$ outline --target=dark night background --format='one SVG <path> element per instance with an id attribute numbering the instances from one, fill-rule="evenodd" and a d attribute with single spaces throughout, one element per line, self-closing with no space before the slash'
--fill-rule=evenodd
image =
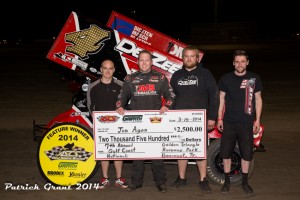
<path id="1" fill-rule="evenodd" d="M 209 24 L 213 25 L 224 24 L 240 23 L 236 29 L 242 29 L 251 24 L 254 30 L 247 39 L 286 39 L 293 38 L 295 33 L 300 32 L 300 18 L 296 1 L 288 0 L 278 2 L 266 0 L 253 0 L 249 1 L 233 0 L 212 0 L 190 1 L 161 1 L 111 0 L 65 0 L 37 1 L 13 1 L 5 2 L 6 6 L 1 6 L 0 19 L 1 28 L 0 39 L 20 39 L 25 40 L 46 39 L 58 35 L 66 20 L 72 11 L 95 20 L 105 25 L 112 10 L 114 10 L 137 21 L 179 40 L 187 40 L 192 32 L 191 29 L 197 25 L 200 31 L 202 24 Z M 235 37 L 234 32 L 229 33 L 228 37 Z"/>
<path id="2" fill-rule="evenodd" d="M 300 64 L 300 36 L 296 37 L 292 34 L 300 33 L 300 22 L 298 2 L 294 0 L 275 1 L 263 0 L 224 0 L 172 1 L 95 0 L 2 0 L 0 10 L 0 61 L 1 78 L 0 85 L 0 130 L 1 136 L 0 145 L 3 150 L 0 155 L 0 184 L 4 189 L 4 182 L 10 182 L 16 185 L 37 184 L 41 187 L 46 184 L 37 167 L 37 157 L 38 143 L 32 139 L 34 119 L 37 124 L 45 124 L 72 107 L 74 94 L 68 83 L 73 83 L 74 72 L 46 58 L 53 42 L 52 38 L 58 35 L 70 14 L 73 11 L 105 24 L 113 10 L 132 18 L 141 23 L 172 37 L 198 46 L 205 54 L 203 61 L 205 67 L 210 70 L 217 80 L 225 73 L 233 70 L 232 55 L 234 49 L 246 49 L 250 56 L 250 64 L 248 69 L 260 75 L 263 83 L 263 111 L 262 122 L 265 128 L 262 142 L 268 152 L 255 153 L 255 165 L 253 177 L 249 181 L 255 192 L 255 197 L 246 197 L 240 187 L 231 187 L 230 194 L 224 196 L 220 191 L 220 185 L 210 184 L 213 190 L 212 194 L 202 194 L 198 185 L 198 171 L 192 166 L 187 169 L 188 186 L 179 190 L 169 190 L 167 196 L 158 192 L 152 179 L 151 166 L 146 165 L 144 185 L 140 192 L 126 193 L 113 186 L 104 191 L 95 190 L 83 191 L 8 191 L 0 189 L 1 199 L 17 200 L 48 199 L 118 199 L 169 200 L 178 199 L 201 200 L 215 199 L 248 200 L 299 200 L 300 172 L 299 146 L 300 136 L 299 132 L 300 110 L 299 102 L 300 92 L 299 68 Z M 166 165 L 168 180 L 168 185 L 179 175 L 176 165 Z M 6 48 L 1 45 L 3 40 L 17 40 L 22 38 L 21 48 Z M 130 183 L 131 164 L 124 164 L 123 171 L 124 178 Z M 99 169 L 90 183 L 98 183 L 102 175 Z M 110 177 L 113 178 L 115 173 L 113 166 L 110 166 Z M 216 27 L 216 32 L 208 34 L 211 27 Z M 61 78 L 69 75 L 70 80 Z M 217 9 L 214 2 L 218 3 Z"/>

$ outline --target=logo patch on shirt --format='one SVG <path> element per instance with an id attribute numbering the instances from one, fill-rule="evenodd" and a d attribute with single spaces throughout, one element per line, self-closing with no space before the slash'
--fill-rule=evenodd
<path id="1" fill-rule="evenodd" d="M 178 85 L 184 85 L 182 86 L 187 85 L 198 85 L 198 79 L 197 77 L 192 75 L 193 76 L 188 76 L 187 78 L 183 78 L 178 80 Z"/>
<path id="2" fill-rule="evenodd" d="M 252 79 L 244 79 L 241 84 L 240 87 L 241 88 L 246 88 L 248 86 L 249 87 L 253 87 L 255 84 L 255 80 L 257 79 L 253 78 L 250 78 Z"/>
<path id="3" fill-rule="evenodd" d="M 252 100 L 253 100 L 255 84 L 255 78 L 252 78 L 248 80 L 246 79 L 243 80 L 240 86 L 241 89 L 245 89 L 245 114 L 250 115 L 252 115 L 253 109 Z"/>
<path id="4" fill-rule="evenodd" d="M 156 76 L 151 76 L 149 80 L 149 82 L 158 82 L 159 80 L 160 79 Z"/>

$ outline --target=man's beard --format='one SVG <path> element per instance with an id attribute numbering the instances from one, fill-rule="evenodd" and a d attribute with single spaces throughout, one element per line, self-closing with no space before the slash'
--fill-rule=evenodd
<path id="1" fill-rule="evenodd" d="M 244 68 L 236 68 L 235 71 L 240 74 L 245 72 L 247 70 Z"/>
<path id="2" fill-rule="evenodd" d="M 196 67 L 198 65 L 196 63 L 192 63 L 187 65 L 185 63 L 184 67 L 188 69 L 192 69 Z"/>

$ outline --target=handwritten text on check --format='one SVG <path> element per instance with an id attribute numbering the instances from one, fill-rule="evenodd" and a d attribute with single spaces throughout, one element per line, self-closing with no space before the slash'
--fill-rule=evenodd
<path id="1" fill-rule="evenodd" d="M 95 155 L 95 160 L 113 160 L 158 159 L 206 159 L 206 153 L 207 138 L 206 131 L 206 110 L 173 110 L 162 114 L 157 111 L 126 111 L 123 116 L 114 111 L 110 111 L 102 112 L 98 111 L 93 113 L 94 127 Z"/>

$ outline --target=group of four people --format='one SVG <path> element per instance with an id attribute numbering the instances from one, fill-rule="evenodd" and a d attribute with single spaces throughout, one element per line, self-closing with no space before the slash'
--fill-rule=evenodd
<path id="1" fill-rule="evenodd" d="M 225 182 L 221 189 L 222 193 L 229 193 L 230 183 L 230 176 L 231 158 L 237 141 L 242 159 L 242 188 L 248 194 L 253 194 L 253 190 L 248 183 L 248 176 L 249 164 L 253 157 L 253 134 L 259 132 L 262 108 L 262 99 L 261 94 L 262 86 L 260 78 L 257 74 L 250 72 L 246 70 L 249 60 L 246 50 L 235 50 L 233 58 L 234 71 L 226 74 L 222 76 L 218 84 L 210 71 L 202 66 L 199 59 L 199 51 L 195 46 L 189 45 L 182 50 L 182 58 L 183 66 L 173 74 L 169 81 L 165 75 L 152 70 L 152 54 L 146 50 L 142 50 L 138 56 L 137 63 L 139 67 L 139 71 L 126 76 L 122 86 L 114 82 L 113 75 L 116 69 L 112 60 L 104 60 L 101 64 L 100 70 L 103 76 L 100 79 L 90 84 L 87 96 L 88 107 L 90 112 L 97 111 L 115 111 L 124 116 L 127 104 L 130 100 L 130 109 L 135 110 L 157 110 L 161 113 L 167 112 L 171 109 L 177 110 L 182 109 L 206 109 L 207 113 L 207 130 L 210 131 L 216 126 L 222 134 L 220 150 L 221 157 L 223 158 Z M 115 185 L 124 188 L 129 191 L 133 191 L 142 187 L 144 176 L 145 164 L 144 160 L 133 160 L 132 165 L 131 179 L 132 184 L 128 185 L 122 175 L 122 169 L 123 161 L 114 161 L 116 174 Z M 153 178 L 159 191 L 166 192 L 167 188 L 166 184 L 167 180 L 163 159 L 151 160 L 151 167 L 153 174 Z M 199 176 L 199 185 L 201 190 L 208 193 L 212 191 L 206 177 L 207 159 L 196 160 Z M 186 172 L 188 160 L 184 159 L 178 159 L 178 176 L 175 181 L 169 186 L 174 189 L 187 185 Z M 101 161 L 102 172 L 103 177 L 100 181 L 100 190 L 109 185 L 110 181 L 108 177 L 108 173 L 109 161 Z M 139 91 L 138 88 L 143 85 L 151 85 L 151 92 Z M 162 105 L 162 98 L 165 100 Z"/>

